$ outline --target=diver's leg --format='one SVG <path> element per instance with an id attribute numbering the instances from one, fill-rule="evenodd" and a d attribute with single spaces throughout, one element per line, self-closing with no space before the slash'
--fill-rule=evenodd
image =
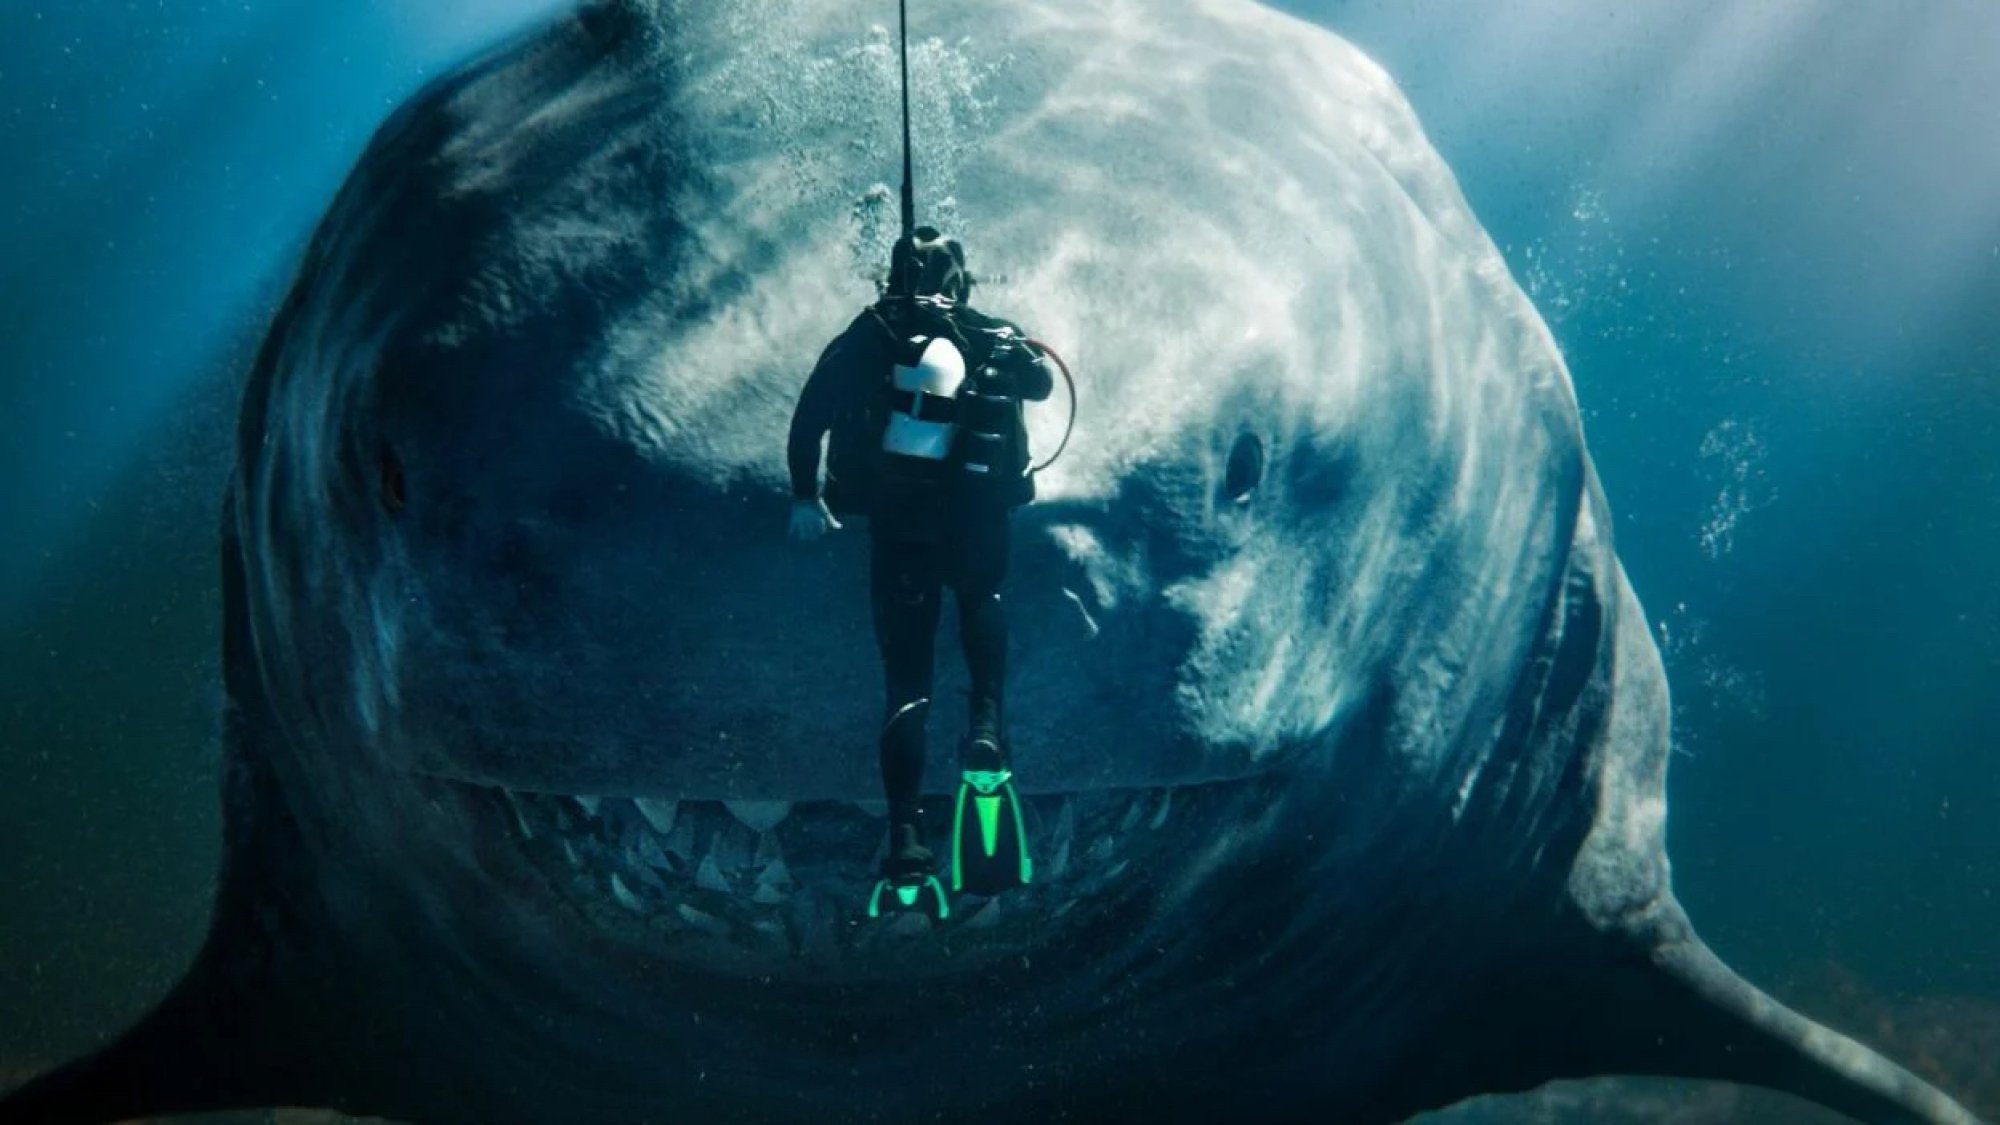
<path id="1" fill-rule="evenodd" d="M 968 719 L 968 737 L 998 739 L 1002 732 L 1008 637 L 1006 615 L 999 589 L 961 589 L 958 598 L 962 645 L 967 665 L 971 696 Z"/>
<path id="2" fill-rule="evenodd" d="M 924 733 L 934 673 L 934 638 L 940 607 L 940 591 L 934 551 L 927 546 L 876 539 L 872 544 L 870 574 L 872 616 L 885 675 L 886 705 L 880 740 L 880 763 L 895 846 L 898 826 L 916 826 L 924 765 Z"/>
<path id="3" fill-rule="evenodd" d="M 963 527 L 954 577 L 960 623 L 960 637 L 970 683 L 968 741 L 990 740 L 997 749 L 1003 735 L 1003 707 L 1007 667 L 1008 629 L 1001 589 L 1006 575 L 1010 542 L 1008 513 L 1002 510 L 971 514 L 973 519 Z"/>
<path id="4" fill-rule="evenodd" d="M 970 729 L 959 753 L 960 783 L 953 802 L 950 877 L 952 891 L 994 895 L 1031 882 L 1032 865 L 1025 818 L 1012 778 L 1012 763 L 1003 722 L 1003 711 L 1008 639 L 1001 589 L 1007 569 L 1008 517 L 1004 510 L 971 513 L 976 522 L 966 526 L 962 552 L 955 557 L 953 579 L 959 610 L 962 642 L 972 685 Z"/>

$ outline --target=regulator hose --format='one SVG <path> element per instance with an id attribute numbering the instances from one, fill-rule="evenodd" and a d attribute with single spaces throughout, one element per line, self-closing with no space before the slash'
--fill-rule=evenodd
<path id="1" fill-rule="evenodd" d="M 1069 415 L 1062 438 L 1056 449 L 1047 460 L 1029 469 L 1029 475 L 1034 475 L 1050 467 L 1061 457 L 1072 434 L 1077 414 L 1078 402 L 1075 383 L 1070 369 L 1058 352 L 1047 344 L 1037 339 L 1027 338 L 1026 342 L 1055 361 L 1067 387 L 1070 404 Z"/>

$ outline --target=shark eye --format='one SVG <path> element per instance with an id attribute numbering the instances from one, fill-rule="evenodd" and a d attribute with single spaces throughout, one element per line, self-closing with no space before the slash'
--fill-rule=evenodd
<path id="1" fill-rule="evenodd" d="M 380 452 L 378 467 L 380 500 L 384 508 L 392 515 L 400 513 L 406 505 L 406 483 L 402 465 L 393 450 L 385 446 Z"/>
<path id="2" fill-rule="evenodd" d="M 1261 481 L 1264 469 L 1264 453 L 1261 441 L 1253 434 L 1245 433 L 1238 436 L 1233 445 L 1227 463 L 1223 485 L 1223 495 L 1226 500 L 1238 503 L 1245 502 Z"/>

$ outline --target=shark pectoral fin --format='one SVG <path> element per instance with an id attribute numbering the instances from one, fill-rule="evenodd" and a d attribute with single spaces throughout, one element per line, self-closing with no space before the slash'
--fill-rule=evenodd
<path id="1" fill-rule="evenodd" d="M 1790 1093 L 1871 1125 L 1980 1125 L 1980 1120 L 1939 1089 L 1854 1040 L 1794 1013 L 1734 973 L 1696 935 L 1671 897 L 1655 905 L 1629 933 L 1572 933 L 1572 939 L 1543 938 L 1475 972 L 1466 991 L 1426 1022 L 1429 1031 L 1391 1065 L 1368 1072 L 1355 1121 L 1397 1121 L 1483 1093 L 1520 1093 L 1555 1081 L 1619 1075 L 1727 1081 Z"/>
<path id="2" fill-rule="evenodd" d="M 175 988 L 141 1021 L 103 1050 L 38 1077 L 0 1098 L 0 1125 L 109 1122 L 176 1113 L 276 1105 L 329 1105 L 334 1093 L 326 1076 L 314 1073 L 319 1053 L 297 1025 L 299 1007 L 319 1003 L 327 989 L 314 981 L 324 966 L 299 886 L 303 848 L 260 747 L 275 737 L 249 644 L 240 558 L 226 518 L 223 542 L 223 669 L 228 700 L 224 717 L 224 858 L 208 936 L 192 966 Z"/>
<path id="3" fill-rule="evenodd" d="M 315 1082 L 301 1070 L 311 1052 L 289 1053 L 277 1050 L 257 1032 L 268 1025 L 254 999 L 215 980 L 214 959 L 205 952 L 201 961 L 151 1013 L 105 1049 L 44 1074 L 0 1098 L 0 1125 L 91 1125 L 199 1111 L 244 1109 L 281 1104 L 326 1104 Z"/>
<path id="4" fill-rule="evenodd" d="M 297 1026 L 299 1009 L 313 1003 L 292 981 L 297 974 L 311 974 L 315 956 L 306 949 L 279 950 L 293 928 L 283 920 L 285 909 L 267 901 L 257 908 L 241 864 L 226 860 L 224 885 L 206 943 L 186 975 L 144 1018 L 104 1049 L 33 1080 L 0 1099 L 0 1125 L 111 1122 L 189 1112 L 281 1105 L 328 1105 L 336 1093 L 317 1069 L 318 1054 Z"/>
<path id="5" fill-rule="evenodd" d="M 1861 1122 L 1930 1125 L 1979 1125 L 1978 1119 L 1942 1091 L 1868 1047 L 1787 1008 L 1740 977 L 1690 931 L 1683 938 L 1659 947 L 1642 975 L 1652 975 L 1651 996 L 1638 1001 L 1653 1009 L 1662 1030 L 1649 1050 L 1643 1043 L 1627 1047 L 1655 1066 L 1645 1072 L 1719 1079 L 1781 1090 L 1817 1102 Z"/>
<path id="6" fill-rule="evenodd" d="M 1477 1045 L 1465 1051 L 1464 1030 L 1445 1032 L 1458 1038 L 1431 1043 L 1408 1070 L 1384 1077 L 1379 1101 L 1394 1114 L 1407 1115 L 1477 1093 L 1526 1091 L 1555 1080 L 1620 1075 L 1720 1080 L 1774 1089 L 1808 1099 L 1869 1125 L 1980 1125 L 1978 1119 L 1943 1092 L 1870 1048 L 1790 1010 L 1740 977 L 1704 945 L 1670 898 L 1655 907 L 1646 939 L 1594 932 L 1577 947 L 1558 942 L 1527 953 L 1529 964 L 1494 970 L 1479 995 L 1467 997 L 1449 1026 L 1476 1029 Z"/>

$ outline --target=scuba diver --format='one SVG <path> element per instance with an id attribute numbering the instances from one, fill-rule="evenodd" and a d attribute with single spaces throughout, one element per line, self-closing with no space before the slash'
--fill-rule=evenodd
<path id="1" fill-rule="evenodd" d="M 869 596 L 887 692 L 878 750 L 888 809 L 888 851 L 869 906 L 871 917 L 885 906 L 948 917 L 949 905 L 925 843 L 919 808 L 934 671 L 934 643 L 944 588 L 954 591 L 970 685 L 968 724 L 961 746 L 962 779 L 953 807 L 951 889 L 989 895 L 1030 881 L 1031 867 L 1011 770 L 1004 715 L 1008 631 L 1001 593 L 1008 566 L 1011 510 L 1034 499 L 1023 405 L 1049 397 L 1053 382 L 1040 348 L 1011 323 L 977 312 L 967 302 L 973 282 L 960 243 L 920 226 L 896 241 L 884 293 L 824 349 L 800 394 L 788 439 L 792 538 L 808 542 L 842 526 L 837 515 L 866 515 L 870 528 Z M 820 487 L 820 443 L 828 434 L 825 490 Z"/>

